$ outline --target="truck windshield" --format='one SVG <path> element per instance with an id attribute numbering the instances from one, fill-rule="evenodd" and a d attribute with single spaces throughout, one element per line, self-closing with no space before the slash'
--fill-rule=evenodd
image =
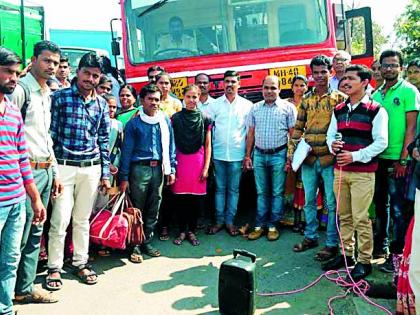
<path id="1" fill-rule="evenodd" d="M 172 0 L 146 14 L 141 14 L 156 2 L 148 0 L 126 0 L 125 8 L 129 55 L 132 63 L 150 62 L 191 56 L 246 51 L 250 50 L 320 43 L 326 39 L 328 34 L 328 29 L 326 13 L 326 0 L 208 0 L 204 1 L 190 0 Z"/>

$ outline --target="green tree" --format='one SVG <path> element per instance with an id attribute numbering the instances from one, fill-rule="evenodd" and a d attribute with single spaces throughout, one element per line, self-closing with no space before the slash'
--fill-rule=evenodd
<path id="1" fill-rule="evenodd" d="M 408 61 L 416 57 L 420 56 L 420 0 L 411 0 L 400 17 L 395 21 L 394 27 L 398 36 L 402 42 L 401 49 Z"/>
<path id="2" fill-rule="evenodd" d="M 362 54 L 365 52 L 365 39 L 364 20 L 361 18 L 354 18 L 350 26 L 351 34 L 351 49 L 353 55 Z M 383 45 L 387 43 L 390 37 L 384 35 L 382 31 L 382 27 L 374 21 L 372 21 L 372 31 L 374 50 L 374 56 L 378 56 L 380 53 Z"/>

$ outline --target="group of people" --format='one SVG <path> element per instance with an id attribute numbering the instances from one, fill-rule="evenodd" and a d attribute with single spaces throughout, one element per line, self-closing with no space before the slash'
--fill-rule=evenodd
<path id="1" fill-rule="evenodd" d="M 392 272 L 399 256 L 406 264 L 407 231 L 414 209 L 414 187 L 419 188 L 418 171 L 413 171 L 415 161 L 419 159 L 419 136 L 415 142 L 419 102 L 418 60 L 407 69 L 417 88 L 399 76 L 404 62 L 401 53 L 393 50 L 384 51 L 379 58 L 382 85 L 376 76 L 376 91 L 371 84 L 372 72 L 364 66 L 350 64 L 350 56 L 341 50 L 331 59 L 322 55 L 313 57 L 310 66 L 315 87 L 309 93 L 307 77 L 297 75 L 292 82 L 293 98 L 281 99 L 279 77 L 267 75 L 262 82 L 262 101 L 254 104 L 238 94 L 240 86 L 240 73 L 230 70 L 223 73 L 224 94 L 215 100 L 209 95 L 210 77 L 204 73 L 196 74 L 195 83 L 186 86 L 182 102 L 171 93 L 171 77 L 160 66 L 153 66 L 148 71 L 149 82 L 139 93 L 130 85 L 121 85 L 103 72 L 103 60 L 91 52 L 81 58 L 75 77 L 70 83 L 66 78 L 66 64 L 57 45 L 46 40 L 35 44 L 31 70 L 19 80 L 20 58 L 13 52 L 0 46 L 0 181 L 0 259 L 7 267 L 0 270 L 0 313 L 12 313 L 12 298 L 21 303 L 52 303 L 57 301 L 53 294 L 34 286 L 42 236 L 47 239 L 48 269 L 45 285 L 52 292 L 63 286 L 61 276 L 67 235 L 71 235 L 73 252 L 71 262 L 74 273 L 84 284 L 96 284 L 97 276 L 89 262 L 89 219 L 101 193 L 105 194 L 117 184 L 120 192 L 129 192 L 133 205 L 141 210 L 144 222 L 145 242 L 131 248 L 131 262 L 141 262 L 143 254 L 157 258 L 161 253 L 152 243 L 154 232 L 159 221 L 159 239 L 168 241 L 174 213 L 177 220 L 178 233 L 172 242 L 178 246 L 187 241 L 194 246 L 200 245 L 197 233 L 200 210 L 208 190 L 207 177 L 215 176 L 214 221 L 206 230 L 209 235 L 225 230 L 233 237 L 240 233 L 235 225 L 241 176 L 244 171 L 253 170 L 257 194 L 257 206 L 254 226 L 248 236 L 248 240 L 257 240 L 266 234 L 269 242 L 280 238 L 279 222 L 285 212 L 285 184 L 295 160 L 303 160 L 296 185 L 305 218 L 304 239 L 292 248 L 298 253 L 318 246 L 317 198 L 321 182 L 327 211 L 326 244 L 315 256 L 324 270 L 339 269 L 346 264 L 353 267 L 350 276 L 357 282 L 371 273 L 373 257 L 387 258 L 383 270 Z M 419 290 L 419 268 L 410 263 L 412 291 Z M 372 201 L 376 206 L 376 228 L 372 227 L 369 211 Z M 48 217 L 49 231 L 43 229 L 49 202 L 53 207 Z M 414 241 L 419 233 L 413 222 L 408 230 Z M 344 255 L 339 254 L 338 226 L 342 235 Z M 411 263 L 419 255 L 412 246 Z M 305 143 L 308 148 L 303 157 L 300 149 Z M 392 239 L 389 229 L 391 217 L 394 230 Z M 59 86 L 51 95 L 53 81 Z"/>

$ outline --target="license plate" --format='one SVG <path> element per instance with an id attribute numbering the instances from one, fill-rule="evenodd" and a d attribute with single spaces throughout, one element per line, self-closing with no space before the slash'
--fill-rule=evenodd
<path id="1" fill-rule="evenodd" d="M 270 76 L 271 75 L 275 75 L 279 77 L 280 85 L 281 89 L 291 89 L 291 85 L 293 77 L 296 75 L 301 75 L 306 76 L 306 66 L 290 66 L 292 67 L 287 67 L 275 68 L 269 69 Z"/>
<path id="2" fill-rule="evenodd" d="M 172 83 L 172 92 L 179 98 L 183 99 L 183 90 L 187 85 L 187 79 L 186 77 L 182 77 L 180 78 L 175 78 L 171 79 Z"/>

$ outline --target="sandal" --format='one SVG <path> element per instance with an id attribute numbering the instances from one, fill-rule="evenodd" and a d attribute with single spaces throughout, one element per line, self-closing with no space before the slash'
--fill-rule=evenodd
<path id="1" fill-rule="evenodd" d="M 210 227 L 209 228 L 206 233 L 206 234 L 211 235 L 213 235 L 217 233 L 223 229 L 223 224 L 216 224 Z"/>
<path id="2" fill-rule="evenodd" d="M 193 232 L 188 232 L 187 237 L 188 237 L 188 241 L 194 246 L 196 246 L 200 245 L 200 244 L 199 240 L 198 240 Z"/>
<path id="3" fill-rule="evenodd" d="M 45 286 L 48 290 L 52 291 L 56 291 L 61 289 L 63 284 L 61 277 L 61 275 L 58 277 L 53 277 L 52 274 L 56 273 L 60 274 L 60 270 L 58 269 L 49 269 L 45 281 Z M 54 284 L 53 283 L 58 285 L 53 286 L 50 284 Z"/>
<path id="4" fill-rule="evenodd" d="M 178 237 L 175 240 L 174 238 L 173 244 L 178 245 L 182 245 L 182 244 L 186 237 L 186 235 L 183 231 L 182 233 L 180 233 Z"/>
<path id="5" fill-rule="evenodd" d="M 233 225 L 226 225 L 226 229 L 229 235 L 232 236 L 236 236 L 240 233 L 239 232 L 235 226 Z"/>
<path id="6" fill-rule="evenodd" d="M 151 257 L 159 257 L 161 255 L 160 251 L 153 247 L 152 245 L 148 244 L 143 244 L 141 247 L 141 252 Z"/>
<path id="7" fill-rule="evenodd" d="M 165 241 L 169 240 L 169 236 L 168 229 L 167 227 L 162 227 L 161 234 L 160 232 L 159 238 L 161 241 Z"/>
<path id="8" fill-rule="evenodd" d="M 110 250 L 109 250 L 104 247 L 100 249 L 99 248 L 98 253 L 97 251 L 98 256 L 103 257 L 109 257 L 111 254 Z"/>
<path id="9" fill-rule="evenodd" d="M 51 293 L 45 290 L 38 288 L 34 288 L 30 294 L 28 294 L 21 296 L 15 295 L 14 303 L 17 304 L 47 304 L 54 303 L 58 302 L 58 299 L 54 297 Z"/>
<path id="10" fill-rule="evenodd" d="M 134 247 L 132 254 L 130 256 L 129 260 L 133 263 L 142 263 L 143 261 L 143 257 L 141 253 L 140 248 L 136 246 L 137 247 Z"/>
<path id="11" fill-rule="evenodd" d="M 326 246 L 314 256 L 314 259 L 318 261 L 325 261 L 329 260 L 333 258 L 337 255 L 338 251 L 338 248 L 336 247 L 332 247 Z"/>
<path id="12" fill-rule="evenodd" d="M 81 282 L 88 285 L 93 285 L 97 283 L 97 276 L 96 272 L 91 268 L 93 267 L 87 264 L 85 264 L 75 268 L 73 272 L 74 275 L 78 277 Z M 94 276 L 94 279 L 89 278 Z M 84 271 L 88 271 L 86 273 L 82 272 Z"/>
<path id="13" fill-rule="evenodd" d="M 317 240 L 313 240 L 305 238 L 302 242 L 295 245 L 294 244 L 293 250 L 296 252 L 303 252 L 312 248 L 314 248 L 318 246 L 319 245 Z"/>

